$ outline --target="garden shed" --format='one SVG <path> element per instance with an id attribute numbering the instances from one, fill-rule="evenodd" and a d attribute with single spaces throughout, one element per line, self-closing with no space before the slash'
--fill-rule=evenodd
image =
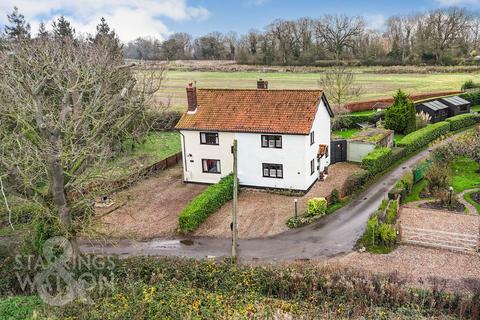
<path id="1" fill-rule="evenodd" d="M 469 113 L 470 112 L 471 102 L 468 101 L 458 96 L 450 96 L 452 97 L 447 97 L 439 99 L 441 102 L 449 106 L 449 117 L 450 117 L 462 114 Z"/>
<path id="2" fill-rule="evenodd" d="M 416 105 L 416 109 L 417 113 L 423 112 L 427 114 L 431 117 L 431 123 L 435 123 L 437 122 L 444 121 L 448 116 L 449 118 L 449 111 L 450 107 L 446 104 L 438 100 L 433 100 L 435 101 L 423 102 L 421 103 Z"/>

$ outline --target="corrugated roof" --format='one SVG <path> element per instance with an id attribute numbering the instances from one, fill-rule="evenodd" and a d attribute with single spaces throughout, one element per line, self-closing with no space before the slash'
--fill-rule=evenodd
<path id="1" fill-rule="evenodd" d="M 227 131 L 234 132 L 256 132 L 298 134 L 309 134 L 320 101 L 324 96 L 322 90 L 274 90 L 242 89 L 197 89 L 197 95 L 198 107 L 195 113 L 185 113 L 176 125 L 176 129 L 195 130 Z M 328 111 L 333 116 L 325 98 Z"/>
<path id="2" fill-rule="evenodd" d="M 460 106 L 465 105 L 470 103 L 469 101 L 462 98 L 458 96 L 453 96 L 449 97 L 441 98 L 441 100 L 449 103 L 456 106 Z"/>
<path id="3" fill-rule="evenodd" d="M 425 106 L 431 109 L 436 111 L 450 108 L 445 104 L 443 103 L 438 100 L 436 100 L 432 101 L 423 103 L 421 103 Z"/>

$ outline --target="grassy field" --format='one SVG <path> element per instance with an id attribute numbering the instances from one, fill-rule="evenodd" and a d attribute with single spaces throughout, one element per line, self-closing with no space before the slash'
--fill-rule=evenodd
<path id="1" fill-rule="evenodd" d="M 473 106 L 471 109 L 471 110 L 476 112 L 480 112 L 480 105 L 475 105 L 477 106 Z"/>
<path id="2" fill-rule="evenodd" d="M 186 102 L 185 87 L 188 82 L 196 81 L 199 88 L 256 88 L 256 79 L 261 78 L 269 81 L 269 89 L 318 89 L 320 73 L 304 73 L 282 72 L 274 73 L 252 72 L 215 72 L 193 71 L 169 71 L 166 76 L 164 86 L 158 94 L 156 101 L 167 102 L 172 106 L 180 110 L 185 109 Z M 358 100 L 362 100 L 390 96 L 400 88 L 411 94 L 425 92 L 455 90 L 459 90 L 462 84 L 467 80 L 476 78 L 471 74 L 464 73 L 406 74 L 387 74 L 361 73 L 362 69 L 358 69 L 357 82 L 364 89 Z"/>

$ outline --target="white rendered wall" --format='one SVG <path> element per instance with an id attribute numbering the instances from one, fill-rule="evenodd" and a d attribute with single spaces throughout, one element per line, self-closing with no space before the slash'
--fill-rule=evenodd
<path id="1" fill-rule="evenodd" d="M 313 145 L 310 145 L 310 137 L 306 136 L 306 148 L 307 152 L 306 157 L 306 180 L 305 184 L 307 188 L 318 178 L 320 173 L 330 164 L 330 155 L 327 157 L 323 156 L 320 160 L 320 166 L 319 171 L 317 168 L 319 164 L 317 159 L 317 155 L 319 151 L 319 146 L 322 144 L 327 145 L 330 153 L 331 129 L 331 125 L 330 116 L 322 99 L 321 101 L 311 129 L 311 131 L 314 131 L 315 141 Z M 315 173 L 310 176 L 310 161 L 315 158 Z"/>
<path id="2" fill-rule="evenodd" d="M 184 181 L 189 182 L 212 183 L 216 183 L 223 177 L 231 173 L 233 169 L 233 157 L 231 153 L 231 148 L 234 138 L 234 133 L 224 132 L 219 132 L 219 145 L 210 145 L 200 144 L 200 131 L 194 131 L 180 130 L 180 133 L 185 137 L 181 137 L 182 143 L 183 161 L 182 161 L 184 169 Z M 221 170 L 220 174 L 202 172 L 202 159 L 211 159 L 220 160 Z"/>
<path id="3" fill-rule="evenodd" d="M 261 134 L 253 133 L 236 133 L 236 137 L 238 145 L 238 174 L 240 185 L 265 187 L 270 188 L 278 188 L 302 190 L 306 190 L 305 183 L 306 172 L 305 169 L 306 154 L 305 143 L 307 135 L 282 135 L 282 148 L 261 148 Z M 263 177 L 263 163 L 283 164 L 283 178 L 275 178 Z"/>
<path id="4" fill-rule="evenodd" d="M 348 140 L 347 143 L 347 161 L 358 162 L 362 162 L 363 158 L 369 153 L 373 151 L 375 148 L 375 144 L 370 143 L 361 141 Z"/>

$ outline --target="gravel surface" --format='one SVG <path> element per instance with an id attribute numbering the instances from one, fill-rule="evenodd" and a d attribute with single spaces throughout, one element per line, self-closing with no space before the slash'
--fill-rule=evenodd
<path id="1" fill-rule="evenodd" d="M 338 264 L 347 268 L 376 273 L 387 274 L 395 272 L 411 286 L 420 287 L 432 287 L 432 278 L 441 278 L 446 280 L 446 289 L 468 291 L 473 284 L 474 279 L 480 280 L 480 259 L 479 255 L 472 255 L 452 252 L 444 250 L 440 250 L 406 245 L 403 245 L 394 251 L 388 254 L 377 254 L 353 252 L 345 256 L 335 258 L 328 261 L 328 263 Z"/>
<path id="2" fill-rule="evenodd" d="M 139 183 L 129 189 L 115 194 L 112 198 L 115 202 L 113 207 L 102 209 L 97 209 L 98 215 L 107 212 L 116 206 L 125 205 L 102 218 L 102 222 L 101 231 L 111 237 L 131 237 L 137 239 L 147 239 L 162 236 L 169 236 L 174 235 L 178 225 L 178 216 L 183 209 L 190 201 L 204 190 L 208 186 L 196 184 L 185 184 L 182 180 L 182 166 L 178 165 L 160 173 L 158 176 L 150 178 Z"/>
<path id="3" fill-rule="evenodd" d="M 440 230 L 441 231 L 472 234 L 479 235 L 480 216 L 451 213 L 451 212 L 407 206 L 403 206 L 400 211 L 399 220 L 402 226 L 417 228 Z"/>
<path id="4" fill-rule="evenodd" d="M 334 188 L 340 190 L 347 177 L 353 173 L 359 170 L 359 165 L 344 162 L 335 164 L 329 167 L 329 175 L 325 181 L 316 183 L 305 196 L 297 197 L 268 192 L 263 190 L 255 189 L 243 189 L 239 195 L 238 204 L 239 238 L 250 238 L 265 237 L 277 234 L 287 230 L 286 221 L 294 215 L 294 199 L 298 197 L 298 214 L 305 212 L 307 208 L 307 199 L 314 197 L 324 197 L 330 194 Z M 209 217 L 193 235 L 197 236 L 224 237 L 230 237 L 231 233 L 230 226 L 232 210 L 232 205 L 230 201 L 222 207 L 219 211 Z"/>

